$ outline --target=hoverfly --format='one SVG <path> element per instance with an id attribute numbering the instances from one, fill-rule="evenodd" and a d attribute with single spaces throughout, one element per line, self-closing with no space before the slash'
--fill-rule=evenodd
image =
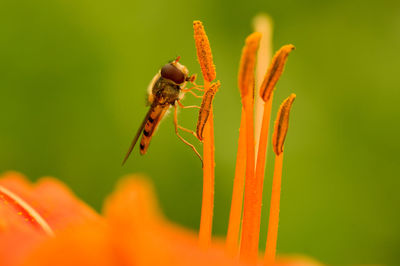
<path id="1" fill-rule="evenodd" d="M 162 119 L 170 107 L 174 106 L 175 110 L 174 115 L 175 132 L 181 140 L 192 148 L 200 159 L 202 161 L 201 157 L 194 146 L 184 139 L 179 134 L 178 129 L 184 130 L 192 134 L 197 137 L 196 133 L 193 132 L 178 125 L 177 112 L 177 103 L 183 108 L 197 107 L 195 106 L 188 106 L 184 107 L 180 102 L 183 97 L 185 92 L 190 92 L 196 96 L 190 89 L 184 89 L 188 81 L 194 84 L 196 77 L 194 74 L 190 76 L 187 68 L 179 62 L 180 57 L 177 57 L 175 60 L 163 66 L 160 70 L 154 77 L 149 85 L 148 89 L 150 108 L 146 115 L 133 140 L 124 159 L 122 164 L 124 164 L 134 148 L 140 136 L 142 136 L 139 146 L 140 154 L 143 155 L 146 153 L 153 135 Z"/>

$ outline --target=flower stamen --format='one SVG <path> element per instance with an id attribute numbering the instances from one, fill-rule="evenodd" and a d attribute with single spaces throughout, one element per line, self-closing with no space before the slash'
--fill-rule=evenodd
<path id="1" fill-rule="evenodd" d="M 243 221 L 242 232 L 242 238 L 240 252 L 240 257 L 247 261 L 256 262 L 258 251 L 259 226 L 257 227 L 254 217 L 255 212 L 254 205 L 255 198 L 254 193 L 256 190 L 256 183 L 254 178 L 255 166 L 254 113 L 253 115 L 254 99 L 254 78 L 256 58 L 259 42 L 261 38 L 261 34 L 257 32 L 252 34 L 246 39 L 246 43 L 242 51 L 241 63 L 240 63 L 238 83 L 242 99 L 242 103 L 245 115 L 246 153 L 246 171 L 244 195 Z"/>
<path id="2" fill-rule="evenodd" d="M 203 138 L 203 187 L 202 204 L 200 225 L 199 234 L 199 243 L 201 247 L 206 248 L 210 247 L 212 232 L 212 226 L 214 202 L 214 192 L 215 174 L 214 169 L 215 165 L 214 144 L 214 130 L 212 100 L 208 109 L 208 118 L 205 122 L 202 136 Z M 209 91 L 211 82 L 216 78 L 215 66 L 213 62 L 211 50 L 207 35 L 201 22 L 199 21 L 194 21 L 193 25 L 194 31 L 194 36 L 198 59 L 201 67 L 204 80 L 204 85 L 205 95 Z"/>
<path id="3" fill-rule="evenodd" d="M 280 155 L 283 151 L 283 146 L 286 136 L 288 130 L 289 122 L 289 116 L 291 107 L 296 97 L 296 96 L 293 92 L 287 99 L 286 98 L 280 107 L 280 108 L 278 112 L 277 119 L 275 122 L 273 138 L 272 137 L 273 145 L 273 149 L 276 155 Z"/>
<path id="4" fill-rule="evenodd" d="M 203 27 L 202 22 L 198 21 L 194 21 L 193 24 L 194 32 L 194 36 L 197 53 L 197 55 L 204 79 L 209 82 L 212 82 L 216 77 L 216 73 L 210 46 L 208 38 Z"/>
<path id="5" fill-rule="evenodd" d="M 260 135 L 259 140 L 259 144 L 257 154 L 255 177 L 256 187 L 255 185 L 254 199 L 255 197 L 254 206 L 255 211 L 254 216 L 255 224 L 259 230 L 261 219 L 262 199 L 266 160 L 267 155 L 268 141 L 271 111 L 273 98 L 273 90 L 270 95 L 265 101 L 263 114 L 262 118 Z M 272 60 L 271 64 L 265 75 L 266 79 L 269 80 L 273 79 L 275 83 L 278 81 L 282 72 L 280 72 L 278 76 L 277 73 L 274 69 L 274 64 L 276 67 L 277 63 L 276 57 L 275 60 Z M 262 91 L 266 89 L 262 86 L 260 89 Z"/>
<path id="6" fill-rule="evenodd" d="M 269 68 L 264 78 L 263 82 L 261 86 L 260 93 L 261 97 L 266 101 L 270 98 L 277 82 L 282 73 L 287 59 L 290 52 L 296 48 L 290 44 L 289 45 L 285 45 L 278 50 L 275 54 L 273 58 Z"/>
<path id="7" fill-rule="evenodd" d="M 236 256 L 238 249 L 238 243 L 241 221 L 242 210 L 243 204 L 243 197 L 245 177 L 246 163 L 246 122 L 244 109 L 242 108 L 241 120 L 239 134 L 238 148 L 237 152 L 235 172 L 232 195 L 231 207 L 226 241 L 226 248 L 228 253 L 232 256 Z"/>
<path id="8" fill-rule="evenodd" d="M 248 36 L 244 47 L 242 51 L 242 55 L 240 63 L 239 73 L 238 80 L 238 84 L 241 94 L 242 100 L 251 92 L 251 99 L 254 95 L 254 84 L 255 82 L 254 73 L 256 61 L 256 55 L 258 50 L 259 44 L 261 37 L 261 33 L 255 32 Z"/>
<path id="9" fill-rule="evenodd" d="M 264 265 L 273 265 L 275 260 L 278 230 L 279 218 L 280 199 L 283 158 L 283 146 L 286 136 L 289 123 L 289 115 L 291 107 L 296 96 L 295 94 L 291 94 L 281 105 L 275 122 L 273 137 L 273 149 L 276 155 L 275 162 L 271 196 L 270 209 L 268 228 L 266 248 L 264 261 Z"/>
<path id="10" fill-rule="evenodd" d="M 212 83 L 210 87 L 204 94 L 202 97 L 202 102 L 200 107 L 198 120 L 197 124 L 196 131 L 197 138 L 201 141 L 203 140 L 203 136 L 204 128 L 209 116 L 214 96 L 220 86 L 220 82 L 218 80 L 216 83 Z"/>
<path id="11" fill-rule="evenodd" d="M 272 31 L 273 33 L 272 24 L 273 24 L 272 19 L 268 16 L 264 14 L 260 14 L 254 18 L 253 22 L 255 31 L 260 32 L 262 35 L 259 48 L 257 57 L 256 76 L 256 82 L 255 105 L 255 130 L 256 152 L 258 149 L 263 117 L 264 109 L 264 101 L 261 97 L 260 92 L 262 82 L 267 71 L 271 60 L 272 54 Z"/>

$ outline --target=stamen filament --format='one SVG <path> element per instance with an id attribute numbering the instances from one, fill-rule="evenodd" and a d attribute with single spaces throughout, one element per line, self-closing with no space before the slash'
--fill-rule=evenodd
<path id="1" fill-rule="evenodd" d="M 242 98 L 242 103 L 245 115 L 246 127 L 246 171 L 245 186 L 244 201 L 243 216 L 242 237 L 240 253 L 240 257 L 244 260 L 250 262 L 256 262 L 258 251 L 259 226 L 257 229 L 256 221 L 254 218 L 255 211 L 254 205 L 255 201 L 256 181 L 254 177 L 255 169 L 255 150 L 254 127 L 254 115 L 253 111 L 254 105 L 254 72 L 257 52 L 261 35 L 260 33 L 253 33 L 246 39 L 246 43 L 243 49 L 239 72 L 239 87 Z"/>
<path id="2" fill-rule="evenodd" d="M 266 266 L 274 265 L 276 253 L 277 238 L 278 232 L 279 217 L 280 203 L 281 181 L 282 171 L 283 157 L 283 153 L 279 154 L 281 155 L 276 155 L 275 160 L 274 173 L 273 178 L 271 198 L 269 219 L 266 246 L 264 264 Z"/>
<path id="3" fill-rule="evenodd" d="M 246 123 L 246 171 L 245 184 L 244 203 L 243 214 L 242 237 L 240 253 L 243 259 L 250 262 L 255 262 L 258 254 L 258 248 L 259 228 L 256 223 L 255 216 L 256 209 L 255 208 L 255 193 L 257 190 L 256 185 L 257 187 L 256 181 L 254 176 L 255 172 L 254 165 L 255 167 L 255 149 L 254 128 L 253 101 L 251 97 L 246 97 L 244 103 L 243 103 L 245 111 Z"/>
<path id="4" fill-rule="evenodd" d="M 273 89 L 280 77 L 289 52 L 295 47 L 291 45 L 286 45 L 276 53 L 266 74 L 260 90 L 261 94 L 267 91 L 267 97 L 264 97 L 265 102 L 263 115 L 257 156 L 256 171 L 256 183 L 257 183 L 255 195 L 255 217 L 257 228 L 259 228 L 261 221 L 262 199 L 266 159 L 267 155 L 268 137 L 271 111 L 273 96 Z"/>
<path id="5" fill-rule="evenodd" d="M 202 204 L 200 225 L 199 234 L 199 245 L 204 248 L 208 248 L 211 244 L 214 201 L 214 192 L 215 174 L 214 169 L 215 165 L 214 144 L 214 135 L 213 112 L 212 102 L 209 105 L 208 118 L 205 123 L 203 133 L 203 187 Z M 199 21 L 194 21 L 193 25 L 194 31 L 194 36 L 198 59 L 201 67 L 204 80 L 205 95 L 210 88 L 210 84 L 216 77 L 215 67 L 213 62 L 211 50 L 207 35 L 201 22 Z"/>
<path id="6" fill-rule="evenodd" d="M 202 204 L 200 225 L 199 236 L 199 242 L 200 246 L 204 248 L 208 248 L 211 243 L 212 231 L 213 210 L 214 206 L 214 192 L 215 174 L 214 169 L 215 165 L 214 150 L 214 141 L 213 110 L 212 105 L 209 112 L 209 118 L 206 122 L 204 130 L 203 147 L 203 158 L 204 162 L 203 171 L 203 187 Z"/>
<path id="7" fill-rule="evenodd" d="M 246 159 L 246 126 L 245 113 L 243 107 L 242 109 L 241 120 L 239 134 L 238 148 L 236 160 L 235 176 L 234 179 L 232 197 L 230 214 L 227 234 L 226 245 L 227 253 L 233 256 L 236 256 L 238 251 L 238 244 L 241 221 L 243 202 L 244 183 L 245 179 Z"/>
<path id="8" fill-rule="evenodd" d="M 259 141 L 259 145 L 257 155 L 255 177 L 255 184 L 253 198 L 254 196 L 253 211 L 254 211 L 252 219 L 254 220 L 254 227 L 259 231 L 260 229 L 261 220 L 262 202 L 263 188 L 265 169 L 268 141 L 270 118 L 273 96 L 264 104 L 264 111 L 262 119 L 261 129 Z M 259 232 L 257 236 L 257 251 L 258 249 L 258 244 Z"/>
<path id="9" fill-rule="evenodd" d="M 264 261 L 264 265 L 273 265 L 275 261 L 277 240 L 279 220 L 280 195 L 281 191 L 281 182 L 283 158 L 283 147 L 287 132 L 289 123 L 289 116 L 291 107 L 296 96 L 295 94 L 291 94 L 281 105 L 275 122 L 273 137 L 273 149 L 276 155 L 275 158 L 275 162 L 271 196 L 269 220 L 265 256 Z"/>
<path id="10" fill-rule="evenodd" d="M 264 14 L 260 14 L 255 17 L 253 21 L 254 28 L 256 32 L 260 32 L 262 36 L 257 56 L 256 77 L 255 108 L 255 134 L 256 146 L 255 150 L 258 151 L 259 143 L 260 136 L 264 110 L 264 101 L 261 97 L 260 92 L 262 83 L 265 75 L 268 69 L 269 63 L 271 61 L 272 53 L 272 39 L 273 25 L 272 19 L 268 16 Z"/>

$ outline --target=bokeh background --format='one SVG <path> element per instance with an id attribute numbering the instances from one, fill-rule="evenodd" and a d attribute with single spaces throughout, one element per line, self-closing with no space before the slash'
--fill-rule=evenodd
<path id="1" fill-rule="evenodd" d="M 274 117 L 279 103 L 293 91 L 297 94 L 286 145 L 278 252 L 306 254 L 328 264 L 400 264 L 400 178 L 399 174 L 400 122 L 399 98 L 400 94 L 400 1 L 369 1 L 287 1 L 132 1 L 46 0 L 28 1 L 1 0 L 0 9 L 0 171 L 17 170 L 34 180 L 42 176 L 55 176 L 67 183 L 78 196 L 100 211 L 104 198 L 109 194 L 120 177 L 130 173 L 145 173 L 154 182 L 162 208 L 168 218 L 189 228 L 198 229 L 200 216 L 202 175 L 198 159 L 174 134 L 172 116 L 167 117 L 160 127 L 146 156 L 139 156 L 137 149 L 126 165 L 121 168 L 121 161 L 146 112 L 145 100 L 147 84 L 163 64 L 178 55 L 182 56 L 182 62 L 194 73 L 199 73 L 192 34 L 192 21 L 197 18 L 204 22 L 213 50 L 218 77 L 223 84 L 215 99 L 216 185 L 214 233 L 223 236 L 226 232 L 230 204 L 240 117 L 240 100 L 236 83 L 240 54 L 244 39 L 252 30 L 252 17 L 261 12 L 267 12 L 274 21 L 273 49 L 291 42 L 298 48 L 291 55 L 275 96 Z M 181 121 L 184 126 L 194 128 L 197 117 L 196 110 L 181 111 Z M 265 204 L 267 208 L 271 182 L 271 170 L 269 166 L 265 183 Z M 263 218 L 261 248 L 265 245 L 267 211 L 265 207 Z M 184 103 L 195 103 L 196 99 L 188 95 Z"/>

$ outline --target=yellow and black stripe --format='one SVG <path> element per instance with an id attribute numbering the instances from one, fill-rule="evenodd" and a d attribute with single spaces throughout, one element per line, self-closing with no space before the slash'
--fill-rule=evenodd
<path id="1" fill-rule="evenodd" d="M 122 165 L 124 164 L 133 150 L 141 134 L 142 138 L 140 144 L 140 152 L 142 155 L 145 154 L 148 148 L 151 138 L 163 116 L 164 116 L 170 105 L 159 105 L 153 104 L 149 110 L 147 114 L 137 132 L 129 148 L 127 153 L 124 158 Z"/>
<path id="2" fill-rule="evenodd" d="M 140 152 L 143 156 L 146 153 L 150 143 L 152 137 L 159 124 L 169 107 L 169 105 L 153 105 L 149 111 L 148 117 L 146 122 L 144 126 L 142 137 L 140 143 Z"/>

